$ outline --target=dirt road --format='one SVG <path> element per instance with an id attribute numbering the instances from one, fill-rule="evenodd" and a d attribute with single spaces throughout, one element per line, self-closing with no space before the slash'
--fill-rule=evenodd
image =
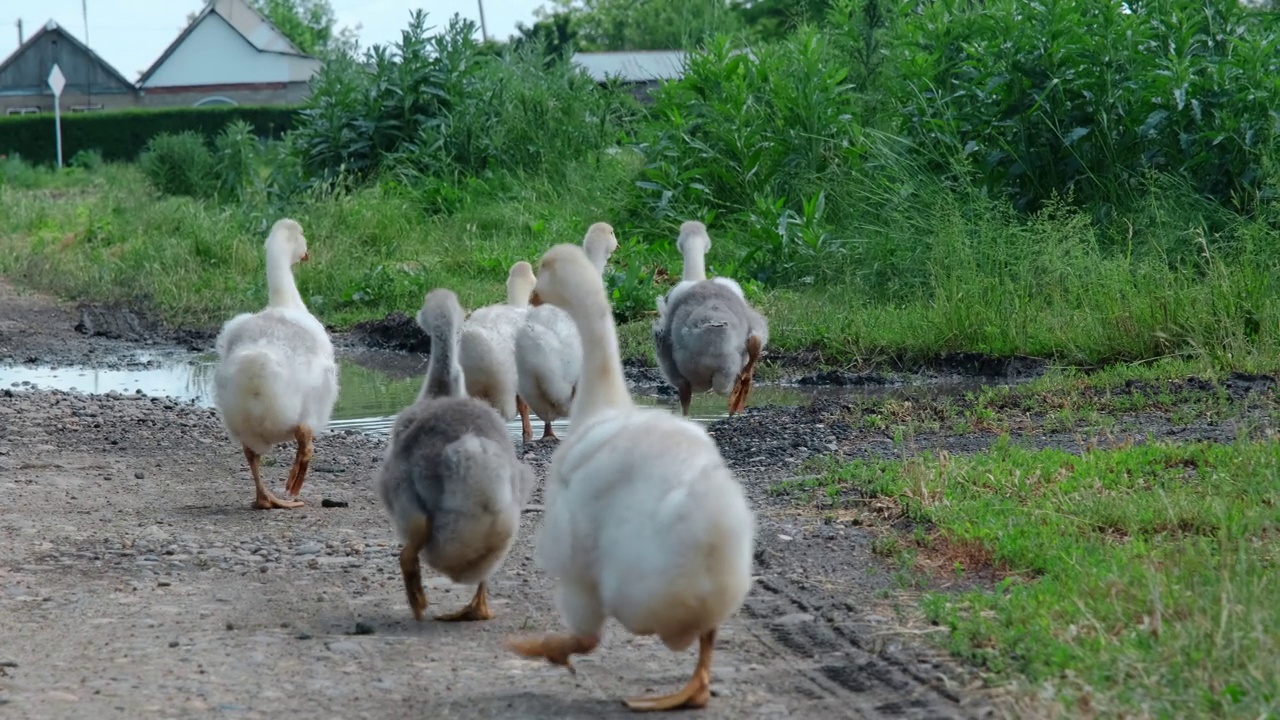
<path id="1" fill-rule="evenodd" d="M 318 439 L 311 473 L 302 494 L 308 506 L 294 511 L 254 511 L 247 467 L 210 410 L 156 398 L 0 390 L 0 718 L 400 718 L 629 718 L 618 697 L 677 688 L 693 669 L 693 653 L 672 654 L 651 638 L 634 638 L 613 624 L 602 649 L 578 662 L 578 675 L 509 654 L 500 643 L 510 633 L 559 629 L 548 582 L 531 560 L 541 492 L 525 515 L 520 540 L 490 588 L 496 620 L 474 624 L 414 623 L 402 594 L 394 535 L 370 485 L 382 453 L 382 440 L 362 435 L 329 433 Z M 713 673 L 714 698 L 701 718 L 968 718 L 995 713 L 985 693 L 964 690 L 974 676 L 922 642 L 909 603 L 871 547 L 869 531 L 769 500 L 769 484 L 791 475 L 798 457 L 756 452 L 744 440 L 728 455 L 760 513 L 755 585 L 744 608 L 721 632 Z M 88 337 L 72 330 L 77 318 L 69 308 L 0 284 L 0 361 L 129 362 L 130 341 Z M 434 612 L 461 608 L 474 590 L 428 574 L 427 591 Z M 264 472 L 278 493 L 293 451 L 282 446 Z M 544 478 L 550 448 L 518 449 Z M 346 507 L 322 507 L 323 498 L 347 503 Z M 716 434 L 732 431 L 732 423 L 711 427 Z"/>

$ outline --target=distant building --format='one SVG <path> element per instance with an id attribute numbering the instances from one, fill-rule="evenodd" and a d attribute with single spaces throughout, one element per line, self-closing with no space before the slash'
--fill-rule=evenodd
<path id="1" fill-rule="evenodd" d="M 48 78 L 54 63 L 58 65 L 67 81 L 62 96 L 63 112 L 131 108 L 138 104 L 137 88 L 113 67 L 55 22 L 50 19 L 43 27 L 26 40 L 0 64 L 0 115 L 53 112 L 54 96 L 48 85 Z"/>
<path id="2" fill-rule="evenodd" d="M 656 51 L 592 52 L 580 52 L 573 55 L 572 62 L 581 67 L 598 83 L 613 81 L 629 88 L 638 99 L 647 100 L 649 92 L 665 81 L 682 77 L 686 53 L 678 50 Z"/>
<path id="3" fill-rule="evenodd" d="M 210 0 L 201 12 L 141 77 L 138 82 L 142 105 L 149 107 L 226 105 L 266 105 L 299 104 L 309 93 L 309 80 L 322 67 L 322 61 L 304 53 L 279 30 L 243 0 Z"/>

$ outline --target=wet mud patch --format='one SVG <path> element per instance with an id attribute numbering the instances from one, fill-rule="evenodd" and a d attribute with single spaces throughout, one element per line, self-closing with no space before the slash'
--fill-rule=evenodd
<path id="1" fill-rule="evenodd" d="M 804 463 L 819 457 L 842 461 L 857 459 L 897 459 L 940 450 L 962 455 L 985 451 L 1006 435 L 1012 443 L 1035 449 L 1055 448 L 1079 454 L 1087 449 L 1153 440 L 1232 442 L 1239 438 L 1275 435 L 1280 417 L 1279 383 L 1270 375 L 1249 376 L 1234 374 L 1219 381 L 1192 377 L 1152 383 L 1131 382 L 1112 388 L 1068 387 L 1061 392 L 1025 393 L 1015 387 L 994 395 L 965 392 L 938 393 L 926 388 L 893 389 L 880 396 L 824 396 L 793 407 L 749 407 L 744 413 L 716 421 L 707 426 L 727 460 L 737 468 L 773 468 L 804 477 Z"/>
<path id="2" fill-rule="evenodd" d="M 366 321 L 355 324 L 347 334 L 350 338 L 371 348 L 413 353 L 426 354 L 430 352 L 430 338 L 417 323 L 416 319 L 404 313 L 396 312 L 377 320 Z"/>
<path id="3" fill-rule="evenodd" d="M 906 378 L 918 381 L 942 378 L 971 378 L 997 382 L 1022 381 L 1040 377 L 1050 367 L 1047 359 L 1019 355 L 999 356 L 973 352 L 950 352 L 928 357 L 893 354 L 874 354 L 865 362 L 839 362 L 815 348 L 788 350 L 766 348 L 760 362 L 772 372 L 798 383 L 838 385 L 894 384 Z"/>
<path id="4" fill-rule="evenodd" d="M 81 302 L 75 308 L 76 319 L 73 329 L 82 335 L 143 344 L 172 344 L 196 352 L 212 349 L 217 333 L 216 328 L 173 328 L 144 309 L 145 304 L 140 303 L 128 304 Z"/>

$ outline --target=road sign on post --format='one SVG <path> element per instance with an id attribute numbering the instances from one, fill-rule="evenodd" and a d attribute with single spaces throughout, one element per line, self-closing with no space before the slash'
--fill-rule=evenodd
<path id="1" fill-rule="evenodd" d="M 65 87 L 66 81 L 65 77 L 57 64 L 55 62 L 48 77 L 48 84 L 54 95 L 55 128 L 56 136 L 57 158 L 58 167 L 62 169 L 63 163 L 62 139 L 60 117 L 60 97 Z"/>

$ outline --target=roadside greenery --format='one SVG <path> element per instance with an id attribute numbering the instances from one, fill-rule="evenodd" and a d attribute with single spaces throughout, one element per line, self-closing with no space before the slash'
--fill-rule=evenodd
<path id="1" fill-rule="evenodd" d="M 827 497 L 882 497 L 916 529 L 913 533 L 886 532 L 875 548 L 909 567 L 928 567 L 959 577 L 969 574 L 1002 579 L 967 592 L 929 594 L 923 604 L 926 617 L 951 629 L 944 641 L 952 651 L 1003 677 L 1019 674 L 1035 686 L 1044 686 L 1078 714 L 1107 717 L 1268 717 L 1280 710 L 1280 636 L 1271 630 L 1280 622 L 1280 576 L 1274 570 L 1280 554 L 1280 447 L 1272 440 L 1235 443 L 1150 444 L 1073 454 L 1057 450 L 1034 451 L 1006 441 L 970 457 L 939 452 L 902 461 L 858 462 L 836 467 L 807 484 Z M 800 490 L 794 482 L 775 489 L 784 494 Z"/>
<path id="2" fill-rule="evenodd" d="M 609 220 L 623 240 L 608 281 L 624 336 L 640 351 L 654 297 L 680 273 L 673 239 L 682 220 L 701 218 L 711 229 L 710 270 L 740 279 L 771 318 L 775 348 L 819 348 L 828 363 L 907 363 L 948 351 L 1038 355 L 1071 366 L 1180 356 L 1240 368 L 1280 353 L 1280 253 L 1274 252 L 1277 217 L 1274 119 L 1280 62 L 1274 15 L 1228 2 L 1018 2 L 897 4 L 884 0 L 831 0 L 787 17 L 768 4 L 730 8 L 735 21 L 700 40 L 680 80 L 668 83 L 642 104 L 625 87 L 601 86 L 538 43 L 480 44 L 474 24 L 455 18 L 438 27 L 416 11 L 397 44 L 369 49 L 361 62 L 338 55 L 315 80 L 312 96 L 282 140 L 262 140 L 239 122 L 212 138 L 178 134 L 153 138 L 137 170 L 109 167 L 57 179 L 8 161 L 3 177 L 5 270 L 23 272 L 37 285 L 69 294 L 145 294 L 174 320 L 208 323 L 258 302 L 261 232 L 282 214 L 300 218 L 319 252 L 299 278 L 323 318 L 339 325 L 415 308 L 432 285 L 454 285 L 469 305 L 499 300 L 506 268 L 517 259 L 535 260 L 551 243 L 578 240 L 590 221 Z M 603 1 L 573 10 L 576 18 L 635 34 L 634 17 Z M 51 195 L 42 188 L 70 183 L 78 191 Z"/>

